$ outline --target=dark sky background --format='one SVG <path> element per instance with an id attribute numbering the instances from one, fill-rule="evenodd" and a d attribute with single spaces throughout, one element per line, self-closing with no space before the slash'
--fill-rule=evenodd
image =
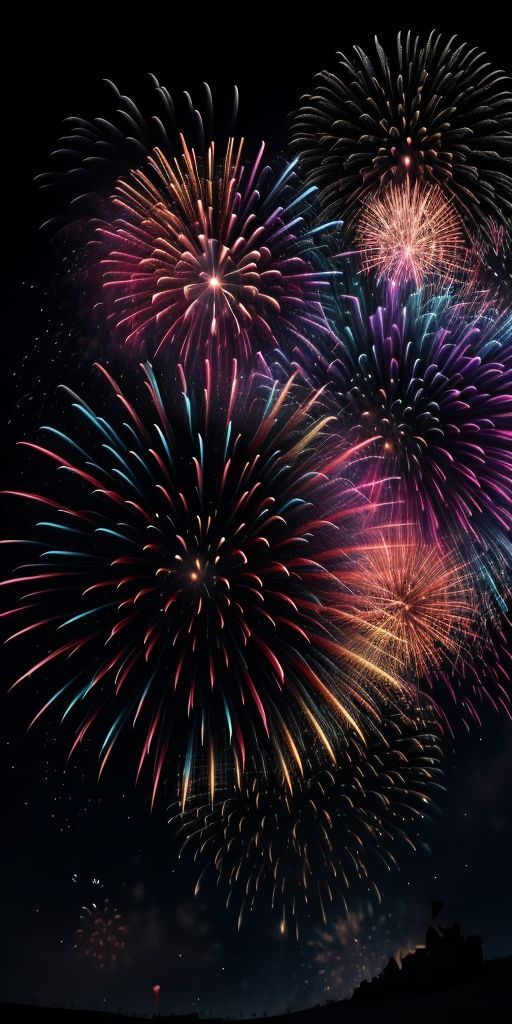
<path id="1" fill-rule="evenodd" d="M 262 904 L 237 933 L 235 912 L 224 909 L 224 893 L 211 884 L 194 900 L 195 866 L 180 860 L 167 825 L 165 794 L 150 815 L 147 789 L 134 789 L 132 763 L 114 762 L 98 785 L 96 751 L 84 749 L 75 763 L 66 766 L 67 740 L 52 717 L 27 736 L 26 726 L 34 707 L 28 683 L 25 689 L 2 699 L 0 742 L 2 781 L 2 911 L 0 915 L 0 999 L 117 1007 L 149 1012 L 153 983 L 162 985 L 161 1008 L 164 1012 L 194 1009 L 233 1013 L 294 1008 L 348 993 L 365 963 L 372 973 L 397 949 L 421 941 L 432 898 L 444 899 L 444 922 L 459 919 L 465 931 L 480 931 L 488 956 L 512 952 L 512 824 L 510 816 L 510 780 L 512 776 L 512 724 L 488 711 L 483 730 L 458 728 L 453 742 L 446 740 L 446 793 L 438 798 L 439 811 L 420 833 L 417 853 L 403 858 L 401 872 L 380 879 L 384 897 L 381 907 L 365 892 L 356 893 L 348 921 L 335 907 L 326 926 L 312 917 L 299 941 L 279 934 L 278 919 Z M 334 16 L 328 21 L 315 6 L 302 24 L 293 13 L 274 22 L 273 9 L 244 8 L 242 23 L 224 11 L 183 9 L 178 27 L 167 4 L 160 14 L 139 7 L 136 17 L 111 32 L 88 6 L 75 27 L 65 21 L 19 24 L 11 39 L 13 60 L 3 87 L 3 196 L 5 232 L 2 311 L 4 380 L 2 477 L 5 487 L 18 485 L 14 440 L 34 433 L 42 417 L 51 412 L 56 383 L 80 379 L 87 369 L 77 356 L 80 340 L 92 345 L 90 322 L 85 326 L 86 295 L 78 287 L 71 302 L 58 246 L 37 230 L 46 210 L 32 183 L 33 176 L 48 167 L 48 154 L 67 114 L 99 115 L 105 107 L 101 78 L 113 78 L 128 95 L 137 95 L 146 72 L 154 71 L 171 90 L 194 89 L 204 79 L 221 98 L 236 81 L 241 93 L 239 128 L 250 140 L 266 139 L 272 152 L 283 148 L 287 116 L 318 70 L 334 64 L 335 51 L 356 41 L 366 44 L 374 30 L 389 44 L 401 22 L 396 4 L 392 23 L 372 20 L 366 9 L 359 17 Z M 107 899 L 118 908 L 126 929 L 126 949 L 116 970 L 101 972 L 73 950 L 82 905 Z M 510 61 L 508 42 L 491 16 L 479 21 L 433 15 L 410 27 L 455 32 L 485 48 L 502 67 Z M 5 657 L 1 690 L 6 691 L 13 669 Z M 1 507 L 10 533 L 12 511 Z"/>

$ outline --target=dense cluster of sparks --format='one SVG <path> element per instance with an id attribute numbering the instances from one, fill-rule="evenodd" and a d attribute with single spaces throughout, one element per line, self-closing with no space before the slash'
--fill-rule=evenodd
<path id="1" fill-rule="evenodd" d="M 425 680 L 443 666 L 456 667 L 458 661 L 466 661 L 468 648 L 478 642 L 471 591 L 470 573 L 457 550 L 444 551 L 440 544 L 425 541 L 408 531 L 391 538 L 383 537 L 372 547 L 363 552 L 357 564 L 353 585 L 360 617 L 372 633 L 375 647 L 398 649 L 407 669 L 418 680 Z"/>
<path id="2" fill-rule="evenodd" d="M 409 181 L 403 188 L 392 183 L 382 194 L 377 194 L 364 204 L 357 223 L 356 242 L 364 269 L 368 272 L 375 272 L 379 278 L 389 279 L 400 285 L 412 284 L 419 288 L 426 279 L 437 280 L 446 285 L 467 273 L 467 260 L 461 223 L 452 206 L 438 187 L 411 185 Z"/>
<path id="3" fill-rule="evenodd" d="M 93 403 L 69 390 L 74 423 L 43 427 L 41 442 L 20 442 L 32 451 L 36 488 L 10 491 L 32 515 L 24 541 L 26 558 L 0 586 L 15 598 L 2 614 L 24 663 L 12 687 L 28 680 L 43 699 L 33 723 L 55 706 L 74 727 L 72 751 L 101 728 L 100 775 L 116 744 L 141 768 L 151 762 L 153 801 L 164 780 L 174 801 L 172 825 L 202 868 L 226 885 L 240 923 L 261 897 L 278 911 L 283 932 L 317 908 L 329 935 L 328 907 L 343 905 L 354 882 L 379 896 L 376 864 L 395 865 L 401 841 L 413 844 L 439 773 L 441 725 L 449 725 L 445 693 L 478 722 L 481 699 L 509 715 L 507 617 L 512 549 L 512 337 L 509 221 L 512 208 L 512 96 L 503 76 L 478 50 L 433 32 L 426 38 L 399 34 L 396 54 L 388 56 L 376 39 L 374 56 L 340 54 L 337 74 L 322 71 L 293 121 L 293 162 L 267 165 L 263 143 L 252 160 L 230 124 L 225 141 L 214 140 L 211 95 L 201 116 L 185 93 L 186 128 L 178 120 L 170 93 L 153 77 L 151 117 L 112 85 L 115 109 L 108 118 L 71 119 L 42 187 L 63 194 L 91 244 L 92 276 L 101 279 L 102 299 L 94 312 L 112 325 L 101 393 Z M 76 945 L 105 968 L 123 946 L 123 928 L 116 910 L 85 907 Z M 40 461 L 58 470 L 45 478 Z"/>

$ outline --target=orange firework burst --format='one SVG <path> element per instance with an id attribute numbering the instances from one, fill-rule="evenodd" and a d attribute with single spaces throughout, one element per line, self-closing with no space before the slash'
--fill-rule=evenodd
<path id="1" fill-rule="evenodd" d="M 467 255 L 460 221 L 450 202 L 446 200 L 438 186 L 413 186 L 408 182 L 404 185 L 391 185 L 383 194 L 374 196 L 361 210 L 356 238 L 366 272 L 375 271 L 382 277 L 387 277 L 400 284 L 411 282 L 418 288 L 428 276 L 449 283 L 466 272 Z"/>
<path id="2" fill-rule="evenodd" d="M 445 664 L 453 665 L 462 657 L 471 638 L 476 639 L 473 629 L 473 610 L 470 598 L 471 593 L 467 569 L 453 550 L 442 550 L 439 545 L 423 541 L 411 533 L 390 541 L 382 537 L 376 546 L 363 552 L 358 569 L 357 589 L 360 595 L 357 599 L 358 623 L 364 622 L 375 644 L 401 660 L 409 671 L 413 671 L 417 680 L 428 678 Z"/>

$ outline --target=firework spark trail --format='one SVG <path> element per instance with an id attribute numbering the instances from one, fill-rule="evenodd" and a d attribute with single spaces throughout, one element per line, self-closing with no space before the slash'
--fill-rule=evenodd
<path id="1" fill-rule="evenodd" d="M 219 129 L 219 118 L 215 116 L 212 93 L 207 83 L 203 83 L 202 95 L 196 108 L 189 92 L 182 93 L 177 101 L 155 76 L 150 73 L 142 101 L 137 104 L 132 97 L 123 95 L 115 83 L 105 78 L 107 92 L 106 105 L 99 116 L 89 120 L 79 116 L 67 117 L 64 122 L 64 134 L 51 155 L 51 168 L 35 177 L 39 187 L 49 197 L 57 198 L 57 213 L 42 226 L 57 230 L 70 220 L 88 221 L 99 214 L 103 199 L 109 195 L 116 180 L 144 164 L 151 153 L 158 147 L 171 159 L 180 151 L 180 133 L 184 133 L 196 152 L 204 152 L 214 136 L 232 135 L 237 121 L 239 101 L 238 88 L 234 86 L 231 104 L 222 111 L 223 128 Z"/>
<path id="2" fill-rule="evenodd" d="M 510 310 L 510 300 L 512 281 L 512 250 L 510 224 L 506 225 L 491 217 L 485 231 L 480 230 L 473 233 L 471 240 L 472 259 L 468 267 L 468 273 L 465 283 L 465 288 L 469 294 L 486 289 L 494 305 L 505 313 Z"/>
<path id="3" fill-rule="evenodd" d="M 331 758 L 338 731 L 353 731 L 362 739 L 368 722 L 379 721 L 382 704 L 398 700 L 409 688 L 399 672 L 379 663 L 379 650 L 350 644 L 344 613 L 352 601 L 344 576 L 367 541 L 380 507 L 389 514 L 388 485 L 376 475 L 383 462 L 372 454 L 373 441 L 350 447 L 329 435 L 329 416 L 316 415 L 317 395 L 302 398 L 291 379 L 283 388 L 240 377 L 235 363 L 230 381 L 215 384 L 207 365 L 205 392 L 190 387 L 183 372 L 163 391 L 149 364 L 142 369 L 143 393 L 132 402 L 104 368 L 101 372 L 117 399 L 117 412 L 107 401 L 108 419 L 69 392 L 78 425 L 68 433 L 53 427 L 42 428 L 46 444 L 21 443 L 58 469 L 39 493 L 13 492 L 41 511 L 28 552 L 38 556 L 1 584 L 4 591 L 18 594 L 18 604 L 8 609 L 9 641 L 44 636 L 40 655 L 14 682 L 56 674 L 62 684 L 48 696 L 33 721 L 61 702 L 64 719 L 76 719 L 74 750 L 100 721 L 108 724 L 100 751 L 100 774 L 125 728 L 143 722 L 138 773 L 150 755 L 153 762 L 153 798 L 167 766 L 180 767 L 183 804 L 193 783 L 195 758 L 209 752 L 211 792 L 215 791 L 218 766 L 224 757 L 243 769 L 247 752 L 275 757 L 300 769 L 312 738 L 319 738 Z"/>

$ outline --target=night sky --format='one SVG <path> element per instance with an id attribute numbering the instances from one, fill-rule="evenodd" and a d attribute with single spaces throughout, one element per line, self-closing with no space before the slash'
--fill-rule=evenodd
<path id="1" fill-rule="evenodd" d="M 365 972 L 375 973 L 393 953 L 421 941 L 433 898 L 444 900 L 443 923 L 459 920 L 465 932 L 481 932 L 488 957 L 512 952 L 512 825 L 509 812 L 512 769 L 512 724 L 487 710 L 483 730 L 456 727 L 454 739 L 445 739 L 445 793 L 435 795 L 436 808 L 415 839 L 418 852 L 403 855 L 400 872 L 381 877 L 382 905 L 366 891 L 354 892 L 350 916 L 333 907 L 327 925 L 312 917 L 299 942 L 279 932 L 279 919 L 261 904 L 237 933 L 235 912 L 224 908 L 225 893 L 212 882 L 194 899 L 195 867 L 178 856 L 167 822 L 165 786 L 151 814 L 146 786 L 135 787 L 130 757 L 113 759 L 100 783 L 96 783 L 97 750 L 86 745 L 74 761 L 67 765 L 68 739 L 52 715 L 27 736 L 26 727 L 35 706 L 29 687 L 3 696 L 17 666 L 4 657 L 0 741 L 3 804 L 0 999 L 150 1011 L 152 984 L 162 985 L 161 1011 L 273 1012 L 347 995 Z M 282 149 L 288 114 L 319 68 L 333 65 L 335 51 L 357 41 L 365 45 L 375 29 L 389 43 L 400 21 L 371 23 L 369 15 L 327 22 L 314 11 L 300 28 L 293 17 L 270 23 L 270 11 L 245 10 L 243 27 L 222 12 L 210 21 L 201 10 L 188 26 L 174 27 L 170 7 L 162 17 L 140 11 L 133 22 L 108 33 L 87 7 L 86 21 L 66 37 L 66 23 L 32 25 L 30 45 L 19 27 L 15 63 L 4 84 L 3 195 L 6 218 L 2 308 L 4 381 L 2 478 L 5 487 L 19 486 L 15 440 L 34 436 L 38 424 L 53 411 L 56 385 L 63 380 L 75 387 L 88 377 L 87 363 L 103 344 L 86 310 L 88 295 L 77 256 L 67 254 L 37 228 L 47 211 L 31 180 L 48 166 L 48 156 L 67 114 L 100 114 L 104 100 L 101 78 L 110 77 L 129 95 L 139 94 L 146 72 L 153 71 L 173 91 L 209 83 L 221 103 L 235 81 L 241 92 L 239 128 L 251 141 L 266 138 L 271 151 Z M 81 906 L 107 901 L 121 914 L 124 946 L 116 966 L 101 970 L 74 950 Z M 508 47 L 497 25 L 431 17 L 411 26 L 457 32 L 489 51 L 494 61 L 507 67 Z M 14 528 L 13 509 L 4 503 L 5 536 Z"/>

